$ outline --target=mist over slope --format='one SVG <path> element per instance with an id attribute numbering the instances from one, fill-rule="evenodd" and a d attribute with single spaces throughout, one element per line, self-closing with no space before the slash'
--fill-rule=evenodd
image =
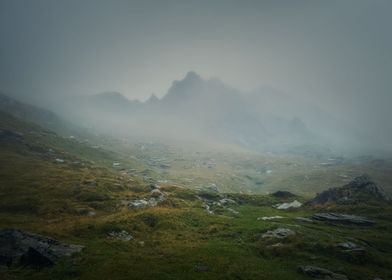
<path id="1" fill-rule="evenodd" d="M 368 145 L 367 138 L 365 134 L 325 111 L 314 105 L 271 88 L 264 87 L 246 93 L 230 87 L 217 78 L 205 79 L 191 71 L 182 80 L 174 81 L 166 94 L 160 99 L 153 95 L 146 101 L 129 100 L 118 92 L 106 92 L 89 96 L 85 95 L 75 95 L 60 104 L 54 105 L 54 110 L 72 121 L 83 124 L 99 131 L 125 137 L 150 137 L 169 140 L 179 140 L 208 143 L 237 145 L 247 149 L 259 152 L 288 153 L 312 155 L 341 154 L 354 155 L 366 153 L 375 153 L 376 149 Z"/>

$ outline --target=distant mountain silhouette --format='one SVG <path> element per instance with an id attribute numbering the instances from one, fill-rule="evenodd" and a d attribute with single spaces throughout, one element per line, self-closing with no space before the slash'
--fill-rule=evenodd
<path id="1" fill-rule="evenodd" d="M 174 81 L 166 94 L 160 99 L 153 95 L 145 102 L 141 102 L 128 99 L 118 92 L 106 92 L 89 96 L 75 96 L 66 107 L 62 103 L 63 115 L 68 115 L 73 121 L 77 121 L 110 133 L 118 133 L 135 135 L 144 134 L 150 136 L 176 138 L 189 137 L 212 140 L 218 142 L 238 145 L 246 148 L 263 152 L 270 151 L 274 152 L 303 153 L 315 155 L 328 153 L 340 146 L 356 146 L 355 131 L 316 106 L 312 105 L 272 88 L 264 87 L 245 93 L 230 87 L 217 78 L 205 79 L 193 71 L 189 71 L 182 80 Z"/>

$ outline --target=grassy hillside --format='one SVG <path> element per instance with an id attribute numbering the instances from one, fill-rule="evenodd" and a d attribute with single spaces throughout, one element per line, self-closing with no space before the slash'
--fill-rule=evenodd
<path id="1" fill-rule="evenodd" d="M 92 148 L 96 144 L 62 137 L 48 130 L 5 114 L 1 114 L 0 159 L 0 228 L 19 228 L 49 236 L 62 241 L 86 246 L 82 252 L 71 257 L 62 258 L 58 264 L 51 268 L 37 269 L 15 267 L 0 272 L 0 279 L 311 279 L 297 272 L 298 265 L 315 265 L 346 274 L 351 279 L 392 278 L 392 235 L 391 206 L 387 204 L 372 205 L 344 206 L 327 210 L 363 215 L 375 221 L 375 226 L 336 225 L 323 222 L 305 222 L 297 219 L 325 209 L 307 207 L 291 210 L 277 210 L 271 206 L 282 201 L 270 196 L 233 193 L 227 194 L 216 194 L 184 187 L 199 187 L 221 178 L 217 183 L 223 191 L 234 190 L 236 183 L 231 177 L 238 178 L 239 182 L 254 182 L 255 186 L 271 186 L 267 190 L 279 189 L 292 175 L 294 182 L 299 182 L 298 174 L 314 164 L 315 160 L 305 159 L 297 163 L 295 159 L 264 157 L 250 158 L 220 154 L 212 159 L 201 153 L 182 153 L 183 158 L 162 146 L 130 145 L 118 142 L 119 146 Z M 139 209 L 128 208 L 125 204 L 136 199 L 149 198 L 151 189 L 150 181 L 159 181 L 166 198 L 156 206 Z M 366 250 L 365 256 L 358 256 L 342 253 L 336 246 L 337 242 L 353 241 Z M 296 234 L 285 239 L 263 238 L 263 233 L 279 227 L 291 229 Z M 332 166 L 329 173 L 320 172 L 319 178 L 313 170 L 307 186 L 321 182 L 339 170 L 337 166 Z M 132 235 L 133 240 L 125 241 L 110 237 L 109 233 L 123 230 Z M 232 199 L 236 202 L 224 208 L 215 203 L 224 197 Z M 257 218 L 278 215 L 284 218 L 264 221 Z M 209 214 L 205 208 L 206 201 L 211 202 L 214 214 Z M 162 150 L 171 161 L 169 166 L 161 158 Z M 200 181 L 182 179 L 188 177 L 200 178 Z M 114 162 L 121 163 L 119 167 L 113 167 Z M 232 183 L 225 189 L 225 181 Z M 261 185 L 257 184 L 257 180 L 263 180 Z M 302 202 L 306 198 L 296 197 Z M 286 174 L 281 180 L 279 174 Z"/>

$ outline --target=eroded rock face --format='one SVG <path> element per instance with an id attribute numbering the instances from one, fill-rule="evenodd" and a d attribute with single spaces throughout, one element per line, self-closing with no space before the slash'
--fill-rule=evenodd
<path id="1" fill-rule="evenodd" d="M 69 256 L 82 250 L 84 246 L 66 244 L 51 238 L 15 229 L 6 229 L 0 231 L 0 265 L 9 267 L 15 265 L 38 267 L 44 267 L 53 266 L 60 257 Z"/>
<path id="2" fill-rule="evenodd" d="M 374 225 L 374 221 L 372 221 L 365 217 L 347 214 L 333 213 L 328 212 L 326 213 L 319 213 L 313 214 L 311 218 L 314 220 L 325 221 L 344 224 L 353 224 L 357 225 L 370 226 Z"/>
<path id="3" fill-rule="evenodd" d="M 300 266 L 298 269 L 299 272 L 307 275 L 316 279 L 320 279 L 337 280 L 348 280 L 348 278 L 346 275 L 338 273 L 334 273 L 333 271 L 327 269 L 314 266 Z"/>
<path id="4" fill-rule="evenodd" d="M 350 204 L 359 202 L 380 201 L 385 201 L 389 200 L 384 191 L 380 186 L 373 182 L 373 180 L 367 175 L 364 175 L 357 177 L 349 183 L 341 187 L 331 188 L 319 194 L 312 200 L 310 202 L 311 205 L 321 205 L 331 203 L 346 204 Z"/>

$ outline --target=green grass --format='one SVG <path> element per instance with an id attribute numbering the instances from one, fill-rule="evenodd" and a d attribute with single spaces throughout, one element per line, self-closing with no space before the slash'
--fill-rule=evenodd
<path id="1" fill-rule="evenodd" d="M 310 279 L 296 271 L 299 265 L 315 265 L 344 272 L 352 279 L 392 279 L 392 233 L 391 206 L 385 204 L 332 207 L 327 210 L 361 214 L 375 220 L 377 224 L 373 227 L 334 225 L 320 222 L 308 223 L 295 220 L 299 216 L 308 216 L 323 209 L 304 207 L 300 209 L 285 211 L 272 208 L 279 200 L 271 196 L 246 194 L 249 190 L 256 193 L 284 189 L 310 196 L 312 184 L 318 190 L 324 189 L 327 184 L 340 182 L 336 174 L 353 169 L 359 173 L 369 166 L 369 173 L 379 174 L 384 183 L 392 179 L 386 175 L 387 166 L 378 170 L 368 162 L 356 166 L 349 164 L 327 168 L 318 166 L 314 159 L 249 155 L 239 150 L 237 154 L 184 152 L 179 160 L 173 160 L 181 156 L 169 147 L 153 146 L 141 152 L 137 145 L 124 144 L 99 151 L 85 144 L 50 133 L 44 133 L 42 128 L 11 118 L 4 117 L 0 123 L 2 129 L 13 129 L 24 133 L 24 141 L 5 141 L 0 147 L 0 228 L 19 228 L 53 237 L 65 242 L 84 245 L 85 249 L 79 254 L 61 259 L 55 267 L 38 270 L 23 268 L 13 268 L 7 272 L 0 272 L 0 279 Z M 222 190 L 230 192 L 226 195 L 239 203 L 231 207 L 241 213 L 237 215 L 225 210 L 217 210 L 215 215 L 208 214 L 196 196 L 197 191 L 185 187 L 196 187 L 215 182 Z M 158 207 L 140 210 L 130 210 L 119 206 L 120 200 L 147 197 L 150 189 L 143 177 L 143 169 L 155 180 L 169 178 L 170 182 L 160 184 L 169 197 Z M 339 252 L 335 247 L 336 242 L 353 241 L 366 249 L 368 253 L 365 259 L 349 257 Z M 284 240 L 262 239 L 262 233 L 279 227 L 290 228 L 298 234 Z M 149 157 L 167 157 L 172 163 L 171 167 L 164 171 L 148 165 Z M 127 230 L 135 238 L 128 242 L 109 239 L 107 233 L 113 230 Z M 62 164 L 55 163 L 45 152 L 31 148 L 32 144 L 45 150 L 52 149 L 67 161 Z M 192 167 L 196 163 L 212 157 L 218 162 L 215 168 Z M 126 171 L 131 168 L 137 171 L 125 173 L 112 169 L 111 162 L 121 162 Z M 283 215 L 284 219 L 260 222 L 257 217 Z M 270 175 L 256 173 L 260 166 L 266 166 L 274 171 Z M 197 271 L 197 267 L 209 267 L 207 272 Z M 89 211 L 96 211 L 96 216 L 90 217 L 85 214 Z M 187 177 L 198 178 L 191 182 L 182 182 Z M 279 242 L 283 244 L 278 247 L 270 246 Z M 91 181 L 96 182 L 96 186 L 88 186 Z M 297 197 L 303 202 L 307 197 Z M 73 161 L 85 163 L 74 165 Z"/>

